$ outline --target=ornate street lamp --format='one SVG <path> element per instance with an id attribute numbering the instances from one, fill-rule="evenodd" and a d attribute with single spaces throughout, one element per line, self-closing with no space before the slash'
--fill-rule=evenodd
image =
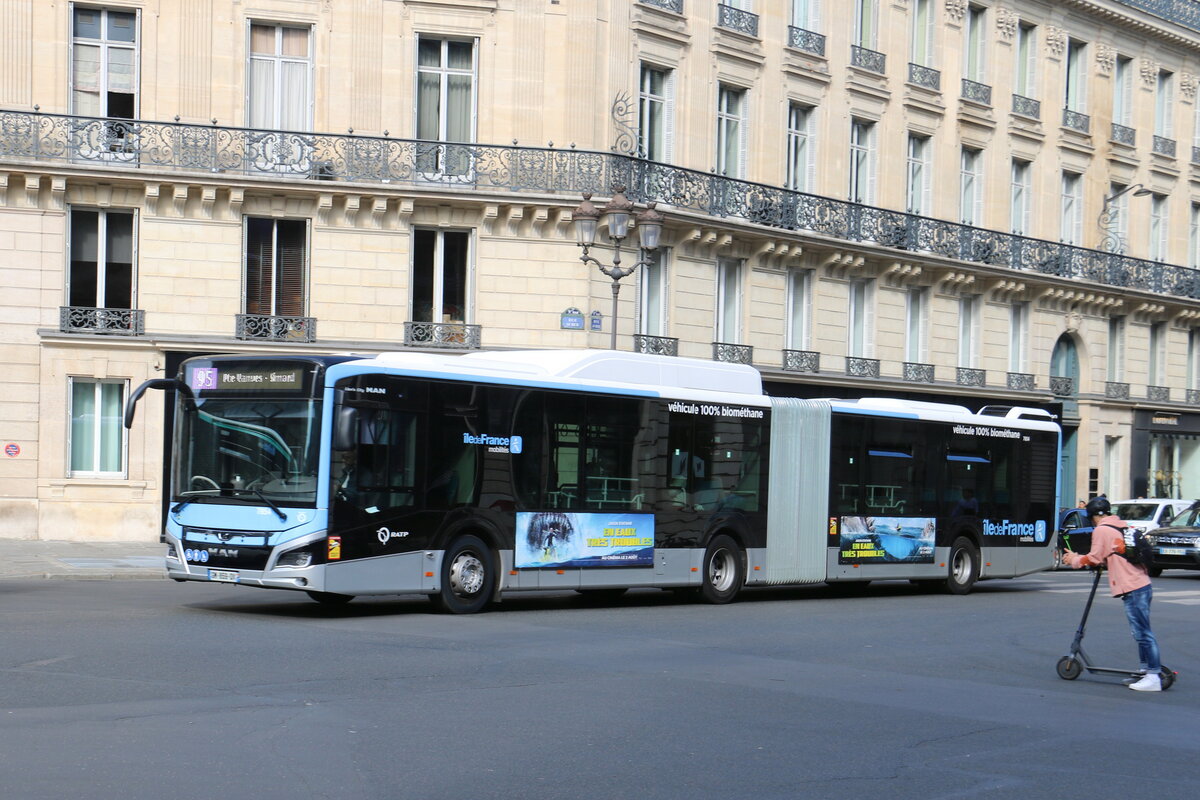
<path id="1" fill-rule="evenodd" d="M 1136 197 L 1147 196 L 1153 192 L 1140 183 L 1136 183 L 1125 187 L 1103 199 L 1102 210 L 1098 219 L 1098 225 L 1103 233 L 1101 247 L 1103 251 L 1121 255 L 1125 250 L 1125 244 L 1117 228 L 1117 221 L 1114 217 L 1115 213 L 1112 207 L 1115 200 L 1130 192 Z"/>
<path id="2" fill-rule="evenodd" d="M 583 201 L 573 212 L 572 217 L 578 243 L 582 250 L 581 261 L 596 265 L 602 273 L 612 281 L 611 349 L 616 350 L 616 337 L 618 298 L 621 279 L 633 273 L 637 268 L 650 264 L 649 255 L 658 248 L 662 229 L 663 215 L 654 210 L 656 203 L 650 202 L 645 209 L 634 215 L 634 204 L 625 197 L 623 186 L 616 186 L 611 200 L 602 208 L 597 208 L 591 201 L 591 193 L 583 193 Z M 601 218 L 605 219 L 613 249 L 612 266 L 607 266 L 588 253 L 594 245 Z M 635 219 L 639 245 L 639 260 L 627 267 L 621 265 L 622 241 L 627 238 L 631 218 Z"/>

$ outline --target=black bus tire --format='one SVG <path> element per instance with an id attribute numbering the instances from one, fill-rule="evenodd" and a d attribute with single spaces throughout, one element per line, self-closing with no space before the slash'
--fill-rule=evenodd
<path id="1" fill-rule="evenodd" d="M 444 612 L 457 614 L 476 613 L 484 609 L 491 600 L 494 591 L 496 578 L 495 561 L 489 547 L 478 537 L 467 534 L 455 538 L 445 552 L 441 568 L 440 590 L 431 597 L 437 607 Z"/>
<path id="2" fill-rule="evenodd" d="M 980 555 L 978 550 L 969 538 L 963 537 L 956 538 L 951 546 L 948 564 L 948 575 L 945 582 L 945 588 L 948 593 L 959 595 L 968 594 L 980 575 Z"/>
<path id="3" fill-rule="evenodd" d="M 699 593 L 702 600 L 711 604 L 725 604 L 735 599 L 744 582 L 745 574 L 743 553 L 734 540 L 724 534 L 713 537 L 705 551 L 702 567 L 702 581 Z"/>
<path id="4" fill-rule="evenodd" d="M 306 591 L 306 594 L 313 600 L 323 605 L 337 606 L 346 604 L 353 600 L 355 596 L 351 595 L 337 593 L 316 591 Z"/>

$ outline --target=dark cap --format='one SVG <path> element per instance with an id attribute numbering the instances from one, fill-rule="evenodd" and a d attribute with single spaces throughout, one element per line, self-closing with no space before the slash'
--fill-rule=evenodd
<path id="1" fill-rule="evenodd" d="M 1087 503 L 1086 512 L 1089 517 L 1100 516 L 1108 516 L 1111 512 L 1111 505 L 1106 497 L 1101 496 L 1092 499 Z"/>

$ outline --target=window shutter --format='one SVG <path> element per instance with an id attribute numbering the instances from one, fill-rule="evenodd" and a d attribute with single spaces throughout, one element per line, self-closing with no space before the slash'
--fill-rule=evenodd
<path id="1" fill-rule="evenodd" d="M 817 108 L 812 108 L 807 113 L 805 119 L 806 142 L 805 149 L 805 156 L 806 162 L 803 166 L 805 173 L 804 191 L 816 194 L 816 185 L 817 175 L 816 170 L 817 156 L 816 151 L 817 141 L 815 133 L 817 126 Z"/>
<path id="2" fill-rule="evenodd" d="M 272 221 L 247 217 L 244 229 L 245 277 L 244 282 L 244 301 L 245 313 L 255 315 L 270 314 L 271 280 L 273 261 L 271 248 L 273 229 Z"/>
<path id="3" fill-rule="evenodd" d="M 866 283 L 864 294 L 863 325 L 864 357 L 870 358 L 874 357 L 875 349 L 875 341 L 874 284 L 869 279 Z"/>
<path id="4" fill-rule="evenodd" d="M 742 101 L 740 111 L 738 153 L 738 170 L 737 177 L 743 179 L 748 177 L 747 153 L 750 134 L 750 89 L 741 90 Z"/>
<path id="5" fill-rule="evenodd" d="M 874 122 L 867 126 L 866 136 L 867 156 L 867 173 L 866 196 L 863 201 L 866 204 L 874 204 L 876 197 L 876 192 L 878 165 L 877 152 L 877 126 Z"/>
<path id="6" fill-rule="evenodd" d="M 277 294 L 275 300 L 275 314 L 282 316 L 304 316 L 306 307 L 305 284 L 306 249 L 305 244 L 307 223 L 302 220 L 277 220 L 277 255 L 278 265 Z"/>
<path id="7" fill-rule="evenodd" d="M 664 158 L 667 163 L 674 163 L 674 128 L 676 108 L 676 73 L 674 69 L 666 70 L 666 78 L 664 90 L 665 94 L 665 104 L 663 124 L 664 128 Z"/>

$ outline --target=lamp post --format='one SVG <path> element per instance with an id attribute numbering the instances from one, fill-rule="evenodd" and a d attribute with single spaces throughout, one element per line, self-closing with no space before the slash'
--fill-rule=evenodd
<path id="1" fill-rule="evenodd" d="M 1100 245 L 1103 251 L 1121 255 L 1125 250 L 1125 243 L 1116 228 L 1115 210 L 1113 208 L 1113 202 L 1131 191 L 1135 197 L 1147 196 L 1153 193 L 1140 182 L 1125 187 L 1114 193 L 1105 197 L 1102 206 L 1102 210 L 1098 219 L 1098 225 L 1104 234 Z"/>
<path id="2" fill-rule="evenodd" d="M 633 215 L 634 204 L 624 196 L 624 186 L 616 186 L 611 200 L 603 208 L 597 208 L 591 201 L 591 193 L 583 193 L 583 201 L 573 212 L 572 217 L 578 244 L 582 248 L 581 261 L 597 265 L 601 273 L 612 280 L 611 349 L 617 350 L 616 337 L 618 299 L 621 279 L 631 274 L 638 268 L 651 263 L 648 256 L 658 248 L 662 227 L 663 215 L 654 210 L 656 203 L 649 202 L 646 209 Z M 606 265 L 588 253 L 594 245 L 601 217 L 607 222 L 608 235 L 613 247 L 612 265 Z M 628 266 L 621 266 L 622 241 L 628 237 L 630 218 L 637 220 L 635 228 L 639 243 L 639 260 Z"/>

